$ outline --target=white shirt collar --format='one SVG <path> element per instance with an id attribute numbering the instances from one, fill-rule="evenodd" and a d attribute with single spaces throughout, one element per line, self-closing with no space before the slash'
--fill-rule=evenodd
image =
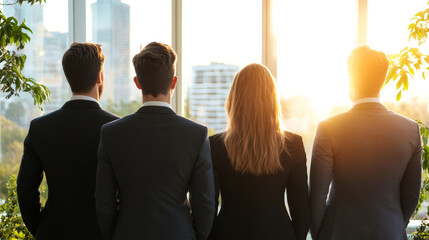
<path id="1" fill-rule="evenodd" d="M 369 103 L 381 103 L 380 98 L 373 97 L 369 97 L 367 98 L 361 98 L 357 100 L 353 101 L 353 106 L 358 105 L 356 104 Z"/>
<path id="2" fill-rule="evenodd" d="M 150 106 L 158 106 L 171 108 L 170 104 L 167 103 L 162 101 L 148 101 L 143 103 L 143 107 Z"/>
<path id="3" fill-rule="evenodd" d="M 92 101 L 98 103 L 98 101 L 94 98 L 89 96 L 81 95 L 71 95 L 73 96 L 69 99 L 72 100 L 81 100 Z"/>

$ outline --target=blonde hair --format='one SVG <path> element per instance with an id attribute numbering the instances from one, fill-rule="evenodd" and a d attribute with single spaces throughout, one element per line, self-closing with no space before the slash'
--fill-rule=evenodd
<path id="1" fill-rule="evenodd" d="M 281 151 L 286 150 L 285 141 L 285 135 L 280 122 L 281 112 L 276 87 L 276 82 L 268 69 L 264 65 L 254 63 L 247 66 L 238 72 L 234 78 L 232 86 L 225 105 L 227 114 L 229 118 L 227 128 L 224 134 L 224 141 L 231 163 L 236 170 L 243 173 L 248 173 L 256 175 L 269 174 L 274 174 L 283 169 L 280 159 L 280 155 Z"/>

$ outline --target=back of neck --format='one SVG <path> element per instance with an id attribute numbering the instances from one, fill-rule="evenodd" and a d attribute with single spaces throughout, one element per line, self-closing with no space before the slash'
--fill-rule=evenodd
<path id="1" fill-rule="evenodd" d="M 151 101 L 156 101 L 165 102 L 169 104 L 170 104 L 171 99 L 169 95 L 160 94 L 159 93 L 156 97 L 152 95 L 143 95 L 143 103 Z"/>
<path id="2" fill-rule="evenodd" d="M 86 93 L 77 93 L 73 92 L 72 95 L 75 96 L 75 95 L 86 96 L 93 98 L 98 101 L 99 101 L 99 97 L 98 94 L 92 92 Z"/>

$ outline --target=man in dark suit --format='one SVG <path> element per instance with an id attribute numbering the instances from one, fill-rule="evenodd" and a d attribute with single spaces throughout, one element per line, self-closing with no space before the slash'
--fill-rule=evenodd
<path id="1" fill-rule="evenodd" d="M 100 135 L 100 130 L 102 125 L 118 118 L 118 117 L 102 110 L 98 102 L 103 90 L 104 76 L 103 66 L 104 62 L 104 57 L 101 46 L 89 43 L 73 43 L 65 53 L 62 60 L 64 72 L 73 94 L 71 100 L 65 103 L 61 109 L 33 120 L 30 126 L 28 134 L 24 142 L 24 151 L 17 181 L 17 190 L 20 210 L 27 229 L 38 239 L 89 239 L 87 240 L 102 239 L 102 235 L 97 222 L 94 197 L 97 159 L 97 151 Z M 44 208 L 41 208 L 38 188 L 45 173 L 48 185 L 48 198 Z"/>
<path id="2" fill-rule="evenodd" d="M 314 143 L 310 176 L 310 196 L 313 220 L 311 230 L 314 240 L 407 240 L 405 229 L 418 202 L 421 179 L 421 156 L 422 146 L 419 134 L 418 123 L 388 110 L 380 103 L 379 96 L 388 68 L 388 61 L 384 53 L 373 50 L 366 46 L 362 46 L 353 50 L 348 60 L 349 68 L 351 96 L 354 105 L 352 109 L 320 123 L 317 132 Z M 325 202 L 329 191 L 329 201 Z"/>
<path id="3" fill-rule="evenodd" d="M 98 154 L 99 158 L 96 187 L 96 206 L 102 232 L 109 239 L 146 239 L 179 240 L 206 239 L 210 233 L 215 212 L 214 199 L 214 182 L 211 159 L 206 127 L 177 115 L 171 108 L 169 103 L 177 81 L 175 74 L 176 53 L 167 45 L 154 42 L 149 44 L 138 54 L 133 59 L 136 75 L 134 82 L 143 94 L 143 106 L 135 113 L 115 122 L 103 125 Z M 189 190 L 189 203 L 186 197 Z"/>

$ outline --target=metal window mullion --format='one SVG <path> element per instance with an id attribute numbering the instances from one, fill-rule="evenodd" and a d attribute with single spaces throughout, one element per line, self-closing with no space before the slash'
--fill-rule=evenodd
<path id="1" fill-rule="evenodd" d="M 262 63 L 270 70 L 276 80 L 277 77 L 277 39 L 274 30 L 274 11 L 273 6 L 275 0 L 262 0 Z"/>
<path id="2" fill-rule="evenodd" d="M 175 110 L 177 114 L 182 115 L 184 114 L 184 96 L 183 91 L 184 85 L 183 87 L 182 70 L 182 0 L 172 0 L 172 46 L 177 54 L 176 71 L 176 75 L 178 79 L 174 95 L 172 101 L 172 106 Z"/>
<path id="3" fill-rule="evenodd" d="M 86 42 L 86 0 L 68 0 L 69 11 L 69 41 L 72 42 Z"/>
<path id="4" fill-rule="evenodd" d="M 356 18 L 356 36 L 355 45 L 366 45 L 367 43 L 367 28 L 368 4 L 368 0 L 356 0 L 356 13 L 357 11 Z"/>

